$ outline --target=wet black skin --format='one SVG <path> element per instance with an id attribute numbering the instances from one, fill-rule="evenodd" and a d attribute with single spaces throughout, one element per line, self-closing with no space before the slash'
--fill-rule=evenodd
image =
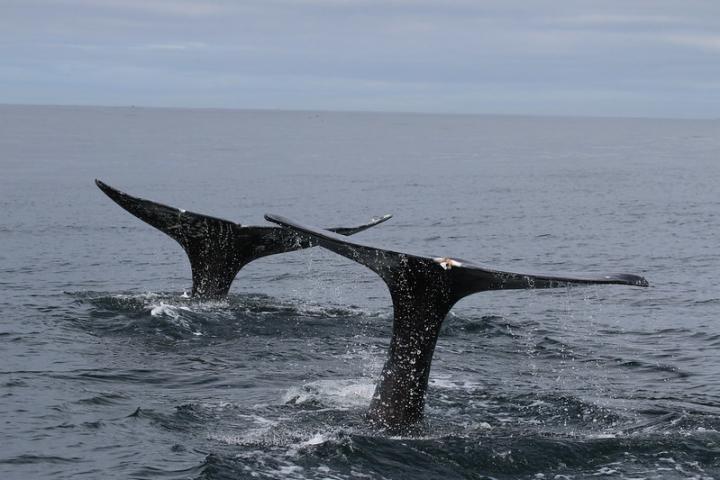
<path id="1" fill-rule="evenodd" d="M 463 260 L 420 256 L 378 248 L 346 239 L 328 231 L 301 224 L 276 215 L 265 215 L 266 220 L 295 230 L 321 246 L 366 266 L 379 275 L 386 283 L 391 295 L 394 311 L 393 331 L 387 358 L 368 411 L 368 420 L 375 426 L 393 433 L 405 433 L 422 419 L 432 358 L 442 322 L 453 305 L 465 296 L 491 290 L 565 287 L 570 284 L 612 284 L 642 286 L 649 285 L 643 277 L 629 274 L 589 275 L 557 275 L 513 273 L 482 266 Z"/>
<path id="2" fill-rule="evenodd" d="M 247 226 L 226 220 L 179 209 L 126 194 L 96 179 L 95 184 L 109 197 L 120 206 L 138 218 L 160 230 L 178 242 L 186 252 L 190 261 L 193 281 L 192 296 L 213 298 L 225 296 L 238 272 L 246 265 L 256 259 L 271 255 L 298 250 L 315 246 L 315 242 L 307 236 L 298 236 L 294 231 L 274 226 Z M 342 235 L 352 235 L 377 225 L 389 219 L 389 214 L 366 224 L 354 227 L 338 227 L 330 230 Z"/>

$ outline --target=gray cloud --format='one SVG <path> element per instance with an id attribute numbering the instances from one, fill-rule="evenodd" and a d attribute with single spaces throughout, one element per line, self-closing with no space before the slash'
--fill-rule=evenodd
<path id="1" fill-rule="evenodd" d="M 543 0 L 492 2 L 431 0 L 260 0 L 239 2 L 216 0 L 4 0 L 0 20 L 0 103 L 121 104 L 172 106 L 380 110 L 699 117 L 720 117 L 720 61 L 720 3 L 705 1 L 604 2 Z"/>

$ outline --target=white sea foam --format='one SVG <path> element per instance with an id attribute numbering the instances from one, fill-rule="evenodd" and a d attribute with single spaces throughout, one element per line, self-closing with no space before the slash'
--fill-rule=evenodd
<path id="1" fill-rule="evenodd" d="M 173 324 L 181 328 L 189 331 L 196 336 L 203 336 L 202 332 L 192 326 L 188 320 L 182 316 L 182 312 L 192 312 L 190 307 L 183 305 L 177 305 L 169 304 L 161 301 L 157 304 L 151 304 L 147 307 L 150 309 L 150 314 L 154 317 L 166 317 L 171 319 Z"/>
<path id="2" fill-rule="evenodd" d="M 261 443 L 266 443 L 271 430 L 278 425 L 279 421 L 266 418 L 259 415 L 238 415 L 238 417 L 251 421 L 253 425 L 245 430 L 240 434 L 212 433 L 208 435 L 209 439 L 232 445 L 247 445 Z"/>
<path id="3" fill-rule="evenodd" d="M 326 436 L 320 433 L 315 433 L 313 436 L 299 444 L 302 447 L 312 446 L 319 445 L 325 443 L 328 439 Z"/>
<path id="4" fill-rule="evenodd" d="M 480 383 L 464 379 L 458 379 L 452 378 L 450 375 L 436 374 L 429 379 L 429 385 L 433 387 L 451 390 L 455 390 L 472 391 L 484 389 L 484 386 Z"/>
<path id="5" fill-rule="evenodd" d="M 189 311 L 190 309 L 186 307 L 167 304 L 165 302 L 161 302 L 156 305 L 150 305 L 150 311 L 151 315 L 156 317 L 165 316 L 175 319 L 177 319 L 181 316 L 178 310 L 184 310 Z"/>
<path id="6" fill-rule="evenodd" d="M 242 459 L 243 467 L 252 477 L 297 479 L 314 478 L 350 478 L 345 475 L 339 475 L 333 472 L 331 468 L 323 464 L 314 469 L 298 465 L 295 461 L 307 453 L 308 449 L 313 449 L 327 442 L 337 442 L 339 437 L 337 429 L 331 429 L 327 431 L 289 431 L 283 423 L 276 422 L 257 416 L 252 416 L 252 420 L 259 424 L 265 424 L 258 428 L 245 431 L 242 435 L 231 435 L 219 433 L 208 434 L 208 439 L 222 442 L 227 444 L 245 447 L 239 450 L 237 458 Z M 321 473 L 323 477 L 318 477 L 316 473 Z M 345 441 L 350 441 L 345 437 Z"/>
<path id="7" fill-rule="evenodd" d="M 305 383 L 301 386 L 291 387 L 283 397 L 283 402 L 295 404 L 317 403 L 323 406 L 345 408 L 366 407 L 373 395 L 375 384 L 371 379 L 362 378 L 362 379 L 328 380 L 320 380 Z"/>

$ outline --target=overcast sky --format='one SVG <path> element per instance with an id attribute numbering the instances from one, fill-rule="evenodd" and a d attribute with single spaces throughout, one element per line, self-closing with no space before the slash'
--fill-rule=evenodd
<path id="1" fill-rule="evenodd" d="M 720 0 L 590 0 L 177 0 L 0 0 L 0 103 L 109 105 L 296 109 L 674 117 L 720 118 Z"/>

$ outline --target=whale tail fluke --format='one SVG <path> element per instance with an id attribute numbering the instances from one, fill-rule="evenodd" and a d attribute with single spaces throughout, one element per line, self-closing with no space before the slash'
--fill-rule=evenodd
<path id="1" fill-rule="evenodd" d="M 441 324 L 454 303 L 469 294 L 490 290 L 562 287 L 571 284 L 618 284 L 648 286 L 644 277 L 626 274 L 598 275 L 554 275 L 514 273 L 486 267 L 454 258 L 421 256 L 380 248 L 343 238 L 327 231 L 298 223 L 276 215 L 265 215 L 266 219 L 310 237 L 321 246 L 362 264 L 374 271 L 386 282 L 392 298 L 394 311 L 393 330 L 387 359 L 368 411 L 368 418 L 373 425 L 395 433 L 403 433 L 422 418 L 431 363 Z"/>
<path id="2" fill-rule="evenodd" d="M 97 186 L 116 203 L 133 215 L 163 232 L 178 242 L 186 252 L 190 262 L 193 281 L 192 294 L 196 296 L 209 297 L 218 297 L 226 295 L 234 279 L 242 267 L 253 260 L 266 256 L 315 246 L 315 242 L 305 237 L 300 237 L 291 230 L 270 226 L 245 226 L 228 220 L 188 211 L 130 195 L 112 187 L 99 180 L 94 180 Z M 353 227 L 336 227 L 331 230 L 343 235 L 352 235 L 391 219 L 391 215 L 384 215 L 365 224 Z"/>
<path id="3" fill-rule="evenodd" d="M 364 265 L 377 273 L 392 288 L 399 288 L 413 276 L 428 277 L 427 281 L 441 282 L 454 302 L 468 295 L 488 290 L 554 288 L 575 284 L 587 285 L 592 284 L 616 284 L 640 286 L 648 286 L 646 279 L 640 276 L 631 274 L 568 274 L 518 273 L 481 265 L 469 261 L 448 257 L 438 257 L 415 255 L 377 247 L 356 241 L 344 238 L 322 229 L 302 224 L 277 215 L 265 215 L 268 221 L 290 228 L 315 240 L 319 245 Z"/>
<path id="4" fill-rule="evenodd" d="M 96 185 L 117 204 L 136 217 L 163 232 L 178 242 L 185 251 L 190 261 L 193 280 L 193 295 L 212 297 L 226 295 L 235 276 L 246 262 L 244 252 L 238 250 L 238 240 L 242 235 L 242 225 L 230 221 L 184 210 L 130 195 L 114 188 L 96 179 Z"/>

